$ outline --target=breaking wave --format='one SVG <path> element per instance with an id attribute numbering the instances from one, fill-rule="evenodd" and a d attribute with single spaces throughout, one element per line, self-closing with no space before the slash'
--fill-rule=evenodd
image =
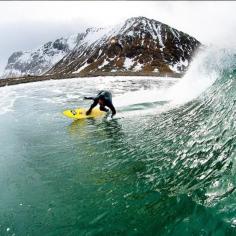
<path id="1" fill-rule="evenodd" d="M 49 207 L 48 216 L 52 224 L 48 230 L 55 230 L 54 222 L 58 220 L 59 224 L 65 215 L 63 210 L 59 218 L 51 214 L 59 206 L 74 214 L 66 214 L 69 220 L 70 229 L 81 234 L 81 225 L 85 226 L 86 232 L 94 232 L 101 228 L 105 233 L 111 221 L 120 229 L 118 222 L 125 227 L 123 233 L 131 234 L 139 230 L 140 234 L 151 231 L 161 235 L 189 235 L 200 230 L 204 234 L 235 235 L 236 219 L 235 203 L 236 145 L 236 54 L 230 50 L 209 48 L 199 53 L 184 78 L 179 80 L 150 78 L 99 78 L 50 81 L 1 88 L 0 115 L 1 134 L 0 136 L 2 164 L 0 183 L 6 197 L 0 203 L 7 217 L 0 216 L 6 231 L 10 225 L 19 232 L 35 232 L 41 229 L 41 223 L 45 218 L 45 209 Z M 91 102 L 83 101 L 83 95 L 92 95 L 102 89 L 110 89 L 114 95 L 114 103 L 118 110 L 117 119 L 99 122 L 93 120 L 71 123 L 62 116 L 61 111 L 78 106 L 89 106 Z M 31 202 L 32 206 L 25 211 L 27 221 L 18 229 L 20 214 L 24 206 L 21 202 Z M 35 210 L 39 205 L 46 205 L 35 219 Z M 128 222 L 132 222 L 132 227 L 125 228 Z M 19 201 L 21 210 L 14 205 Z M 33 220 L 31 229 L 26 225 Z M 23 195 L 17 194 L 16 186 L 20 186 L 18 191 Z M 59 179 L 61 185 L 56 188 Z M 39 189 L 41 194 L 34 189 Z"/>
<path id="2" fill-rule="evenodd" d="M 171 102 L 166 106 L 172 109 L 167 110 L 163 113 L 157 116 L 143 132 L 150 135 L 142 137 L 142 143 L 149 143 L 149 152 L 155 148 L 154 156 L 149 156 L 150 162 L 144 177 L 147 179 L 147 184 L 153 185 L 153 188 L 161 192 L 164 192 L 171 196 L 175 196 L 181 194 L 187 194 L 195 199 L 198 203 L 209 206 L 216 205 L 219 209 L 220 214 L 226 214 L 225 219 L 234 224 L 235 219 L 231 217 L 233 210 L 219 204 L 220 200 L 227 198 L 231 201 L 230 196 L 233 194 L 236 187 L 235 176 L 236 168 L 235 163 L 236 145 L 236 55 L 231 50 L 217 49 L 211 49 L 200 54 L 183 80 L 166 91 L 166 99 Z"/>

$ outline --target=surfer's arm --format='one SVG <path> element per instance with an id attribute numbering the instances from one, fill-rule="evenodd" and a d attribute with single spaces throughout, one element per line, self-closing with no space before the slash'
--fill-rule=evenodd
<path id="1" fill-rule="evenodd" d="M 98 104 L 98 100 L 94 100 L 93 104 L 91 105 L 89 109 L 86 113 L 86 115 L 89 115 L 94 107 Z"/>
<path id="2" fill-rule="evenodd" d="M 112 117 L 116 114 L 116 110 L 113 105 L 114 104 L 110 103 L 107 105 L 111 110 L 112 112 L 112 116 L 110 117 Z"/>
<path id="3" fill-rule="evenodd" d="M 94 100 L 96 98 L 92 97 L 85 96 L 84 99 L 89 100 Z"/>

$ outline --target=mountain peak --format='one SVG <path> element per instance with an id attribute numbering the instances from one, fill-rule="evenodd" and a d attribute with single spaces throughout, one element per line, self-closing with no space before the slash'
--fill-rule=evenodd
<path id="1" fill-rule="evenodd" d="M 178 73 L 184 72 L 187 68 L 195 51 L 200 44 L 197 40 L 184 33 L 158 21 L 141 16 L 138 17 L 131 17 L 124 22 L 112 28 L 104 29 L 90 34 L 83 39 L 83 43 L 77 46 L 74 51 L 67 55 L 62 61 L 57 64 L 48 72 L 49 74 L 58 73 L 68 74 L 73 73 L 79 73 L 88 74 L 95 73 L 112 72 L 116 73 L 121 72 L 141 72 Z"/>
<path id="2" fill-rule="evenodd" d="M 58 39 L 53 42 L 49 42 L 34 50 L 26 52 L 16 52 L 10 57 L 5 71 L 5 75 L 17 76 L 27 74 L 39 75 L 46 72 L 48 74 L 73 74 L 114 73 L 127 73 L 131 72 L 136 74 L 143 73 L 182 73 L 187 70 L 193 56 L 200 44 L 196 39 L 186 34 L 156 20 L 141 16 L 132 17 L 113 27 L 103 28 L 88 28 L 85 32 L 73 35 L 68 38 L 62 38 Z"/>
<path id="3" fill-rule="evenodd" d="M 142 16 L 135 16 L 137 17 L 132 17 L 127 19 L 125 22 L 126 23 L 132 24 L 133 23 L 137 23 L 146 24 L 151 23 L 162 24 L 162 23 L 156 20 L 152 19 Z"/>

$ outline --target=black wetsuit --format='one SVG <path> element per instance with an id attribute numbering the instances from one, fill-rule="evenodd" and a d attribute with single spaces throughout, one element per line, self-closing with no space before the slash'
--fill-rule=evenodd
<path id="1" fill-rule="evenodd" d="M 110 111 L 106 108 L 104 107 L 106 106 L 111 109 L 112 113 L 112 115 L 113 117 L 116 113 L 116 111 L 112 103 L 112 96 L 110 92 L 108 91 L 103 90 L 98 93 L 96 97 L 83 97 L 86 99 L 90 99 L 94 100 L 93 104 L 90 107 L 86 114 L 90 114 L 93 108 L 98 104 L 99 100 L 99 99 L 103 100 L 104 104 L 102 106 L 100 103 L 100 110 L 103 111 L 107 112 Z"/>

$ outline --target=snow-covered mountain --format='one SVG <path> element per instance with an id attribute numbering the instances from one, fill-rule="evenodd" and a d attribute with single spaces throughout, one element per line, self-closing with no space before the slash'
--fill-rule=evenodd
<path id="1" fill-rule="evenodd" d="M 97 74 L 106 74 L 129 73 L 131 72 L 136 74 L 154 72 L 162 74 L 181 73 L 186 71 L 195 52 L 201 44 L 194 38 L 186 34 L 158 21 L 144 17 L 133 17 L 114 27 L 102 28 L 89 28 L 83 33 L 70 36 L 72 37 L 58 39 L 54 42 L 49 42 L 35 50 L 24 52 L 15 52 L 10 57 L 4 72 L 4 77 L 10 77 L 30 74 L 31 75 L 63 75 L 78 74 L 83 76 Z"/>
<path id="2" fill-rule="evenodd" d="M 62 38 L 58 39 L 53 42 L 49 42 L 33 50 L 23 52 L 21 51 L 13 53 L 9 58 L 2 77 L 11 77 L 27 75 L 40 75 L 47 71 L 73 49 L 80 40 L 85 34 L 76 34 L 66 38 Z"/>
<path id="3" fill-rule="evenodd" d="M 47 74 L 71 74 L 75 73 L 86 74 L 110 72 L 121 72 L 149 72 L 172 73 L 182 73 L 187 69 L 194 53 L 201 44 L 196 39 L 161 22 L 143 17 L 134 17 L 127 20 L 123 23 L 116 26 L 104 29 L 88 29 L 85 36 L 73 50 L 47 72 Z"/>

